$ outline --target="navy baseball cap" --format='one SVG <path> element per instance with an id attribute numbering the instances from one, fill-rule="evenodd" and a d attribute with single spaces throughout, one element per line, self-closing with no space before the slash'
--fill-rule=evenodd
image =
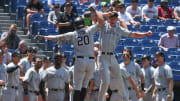
<path id="1" fill-rule="evenodd" d="M 18 52 L 13 52 L 12 55 L 12 57 L 16 57 L 21 58 L 21 54 Z"/>
<path id="2" fill-rule="evenodd" d="M 155 55 L 156 56 L 158 56 L 165 57 L 164 53 L 160 51 L 157 51 Z"/>
<path id="3" fill-rule="evenodd" d="M 108 17 L 118 17 L 118 13 L 114 11 L 112 11 L 112 15 Z"/>
<path id="4" fill-rule="evenodd" d="M 142 58 L 142 60 L 148 59 L 146 60 L 151 60 L 151 57 L 149 55 L 144 55 Z"/>
<path id="5" fill-rule="evenodd" d="M 51 61 L 52 60 L 51 57 L 47 57 L 49 56 L 45 57 L 44 56 L 43 61 Z"/>

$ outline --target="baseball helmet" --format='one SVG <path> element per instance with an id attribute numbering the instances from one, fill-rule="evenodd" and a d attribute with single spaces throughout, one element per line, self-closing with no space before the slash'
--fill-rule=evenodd
<path id="1" fill-rule="evenodd" d="M 76 19 L 75 17 L 74 24 L 74 28 L 76 29 L 80 29 L 84 27 L 84 19 L 81 17 L 77 17 Z"/>

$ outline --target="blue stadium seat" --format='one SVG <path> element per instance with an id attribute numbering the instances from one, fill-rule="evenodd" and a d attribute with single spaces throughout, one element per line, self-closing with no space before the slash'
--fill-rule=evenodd
<path id="1" fill-rule="evenodd" d="M 177 26 L 176 29 L 176 33 L 180 33 L 180 26 Z M 179 34 L 179 36 L 180 36 L 180 35 Z"/>
<path id="2" fill-rule="evenodd" d="M 16 15 L 17 13 L 16 20 L 23 20 L 23 17 L 25 17 L 26 11 L 26 6 L 20 5 L 18 7 L 17 5 Z"/>
<path id="3" fill-rule="evenodd" d="M 179 0 L 171 0 L 171 5 L 175 6 L 179 6 L 180 2 Z"/>
<path id="4" fill-rule="evenodd" d="M 126 25 L 128 26 L 128 30 L 133 31 L 138 31 L 138 27 L 133 25 Z"/>
<path id="5" fill-rule="evenodd" d="M 168 31 L 166 29 L 168 28 L 164 26 L 158 26 L 157 31 L 158 32 L 162 32 L 166 33 Z"/>
<path id="6" fill-rule="evenodd" d="M 157 19 L 151 19 L 148 21 L 148 25 L 162 25 L 162 24 L 161 20 Z"/>
<path id="7" fill-rule="evenodd" d="M 30 18 L 30 22 L 37 21 L 46 21 L 47 20 L 45 15 L 41 14 L 32 14 L 32 16 Z"/>
<path id="8" fill-rule="evenodd" d="M 115 50 L 116 53 L 122 53 L 123 49 L 124 51 L 124 46 L 117 46 Z"/>
<path id="9" fill-rule="evenodd" d="M 149 53 L 150 54 L 154 55 L 157 51 L 161 51 L 162 49 L 158 47 L 153 47 L 155 46 L 151 47 L 150 46 Z"/>
<path id="10" fill-rule="evenodd" d="M 180 63 L 175 61 L 173 62 L 172 62 L 169 64 L 172 69 L 175 70 L 180 70 Z"/>
<path id="11" fill-rule="evenodd" d="M 142 46 L 147 47 L 157 46 L 157 44 L 154 44 L 156 43 L 152 40 L 142 40 Z"/>
<path id="12" fill-rule="evenodd" d="M 177 20 L 169 19 L 170 20 L 166 20 L 164 23 L 165 26 L 177 26 L 178 24 Z"/>
<path id="13" fill-rule="evenodd" d="M 156 32 L 152 33 L 152 36 L 148 37 L 147 38 L 147 39 L 152 40 L 159 40 L 160 38 L 160 36 L 158 32 Z"/>
<path id="14" fill-rule="evenodd" d="M 139 42 L 137 40 L 129 38 L 128 38 L 124 41 L 124 45 L 127 46 L 139 46 Z"/>
<path id="15" fill-rule="evenodd" d="M 157 26 L 155 26 L 143 25 L 142 27 L 141 25 L 140 31 L 145 32 L 152 30 L 150 31 L 155 32 L 156 32 L 157 28 Z"/>
<path id="16" fill-rule="evenodd" d="M 149 49 L 147 48 L 142 47 L 140 46 L 136 46 L 138 47 L 134 47 L 132 51 L 134 55 L 135 54 L 148 54 Z"/>
<path id="17" fill-rule="evenodd" d="M 132 0 L 124 0 L 125 5 L 127 3 L 131 3 Z"/>

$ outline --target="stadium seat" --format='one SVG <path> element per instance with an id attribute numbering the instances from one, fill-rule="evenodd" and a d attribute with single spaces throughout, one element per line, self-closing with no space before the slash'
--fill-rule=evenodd
<path id="1" fill-rule="evenodd" d="M 125 5 L 127 3 L 131 3 L 132 0 L 124 0 Z"/>
<path id="2" fill-rule="evenodd" d="M 158 32 L 162 32 L 167 33 L 167 27 L 163 26 L 158 26 L 157 31 Z"/>
<path id="3" fill-rule="evenodd" d="M 123 49 L 124 51 L 124 46 L 117 46 L 115 50 L 116 53 L 122 53 Z"/>
<path id="4" fill-rule="evenodd" d="M 157 19 L 151 19 L 146 23 L 149 25 L 162 25 L 162 24 L 161 20 Z"/>
<path id="5" fill-rule="evenodd" d="M 150 46 L 149 53 L 150 54 L 154 55 L 157 51 L 161 51 L 162 49 L 158 47 L 153 47 L 155 46 L 151 47 Z"/>
<path id="6" fill-rule="evenodd" d="M 124 45 L 127 46 L 139 46 L 139 42 L 136 40 L 131 38 L 127 38 L 124 42 Z"/>
<path id="7" fill-rule="evenodd" d="M 157 44 L 154 44 L 156 43 L 152 40 L 142 40 L 142 46 L 147 47 L 157 46 Z"/>
<path id="8" fill-rule="evenodd" d="M 180 33 L 180 26 L 177 26 L 176 29 L 176 33 Z M 180 36 L 180 35 L 179 34 L 179 36 Z"/>
<path id="9" fill-rule="evenodd" d="M 172 69 L 176 70 L 180 70 L 180 63 L 175 61 L 174 62 L 170 62 L 170 64 L 169 64 Z"/>
<path id="10" fill-rule="evenodd" d="M 16 15 L 17 13 L 16 20 L 23 20 L 23 17 L 25 17 L 26 11 L 26 6 L 22 5 L 18 5 L 20 6 L 17 6 Z"/>
<path id="11" fill-rule="evenodd" d="M 136 47 L 134 47 L 132 51 L 134 55 L 135 54 L 148 54 L 149 49 L 147 48 L 142 47 L 138 46 Z"/>
<path id="12" fill-rule="evenodd" d="M 150 31 L 151 29 L 152 32 L 156 32 L 157 28 L 157 26 L 153 25 L 155 26 L 144 25 L 140 27 L 140 31 L 145 32 Z"/>
<path id="13" fill-rule="evenodd" d="M 177 26 L 178 23 L 177 20 L 169 19 L 165 21 L 164 24 L 166 26 Z"/>
<path id="14" fill-rule="evenodd" d="M 32 14 L 32 16 L 30 18 L 30 22 L 37 21 L 46 21 L 47 20 L 45 15 L 41 14 Z"/>

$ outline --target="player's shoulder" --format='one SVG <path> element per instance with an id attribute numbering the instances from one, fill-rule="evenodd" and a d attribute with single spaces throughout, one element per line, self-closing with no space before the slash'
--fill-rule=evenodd
<path id="1" fill-rule="evenodd" d="M 28 61 L 27 57 L 25 57 L 21 59 L 20 62 L 27 62 Z"/>
<path id="2" fill-rule="evenodd" d="M 163 66 L 165 70 L 171 70 L 171 68 L 168 64 L 164 64 L 164 66 Z"/>

